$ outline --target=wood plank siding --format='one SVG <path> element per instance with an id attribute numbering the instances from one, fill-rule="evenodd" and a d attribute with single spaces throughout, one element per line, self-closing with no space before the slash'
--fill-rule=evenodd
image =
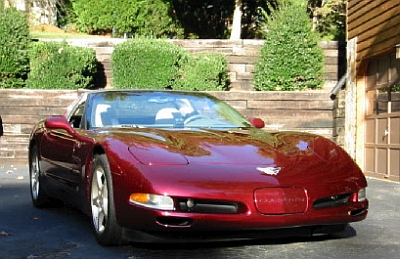
<path id="1" fill-rule="evenodd" d="M 358 68 L 362 60 L 369 59 L 371 57 L 394 51 L 394 46 L 400 43 L 400 1 L 396 0 L 348 0 L 347 21 L 347 40 L 357 37 L 357 53 L 356 58 L 357 66 Z"/>
<path id="2" fill-rule="evenodd" d="M 346 85 L 346 110 L 345 115 L 346 119 L 345 128 L 346 133 L 352 132 L 346 135 L 346 140 L 355 144 L 355 160 L 367 175 L 400 181 L 400 135 L 398 126 L 400 122 L 400 111 L 398 97 L 400 93 L 398 89 L 400 82 L 400 60 L 395 54 L 397 45 L 400 49 L 400 0 L 347 0 L 347 67 L 348 75 Z"/>

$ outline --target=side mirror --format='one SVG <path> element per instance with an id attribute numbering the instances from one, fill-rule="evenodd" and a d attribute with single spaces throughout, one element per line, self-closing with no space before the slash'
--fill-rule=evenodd
<path id="1" fill-rule="evenodd" d="M 46 119 L 44 123 L 46 128 L 53 129 L 62 129 L 66 131 L 70 134 L 75 134 L 75 130 L 73 129 L 68 121 L 65 117 L 61 116 L 57 116 L 55 117 L 51 117 Z"/>
<path id="2" fill-rule="evenodd" d="M 51 117 L 46 119 L 44 122 L 45 127 L 51 129 L 59 129 L 64 130 L 74 137 L 78 140 L 84 142 L 95 143 L 94 139 L 80 135 L 78 134 L 65 117 L 61 116 L 57 116 L 55 117 Z"/>
<path id="3" fill-rule="evenodd" d="M 265 123 L 262 119 L 258 118 L 248 118 L 248 120 L 254 127 L 259 128 L 263 128 L 265 127 Z"/>

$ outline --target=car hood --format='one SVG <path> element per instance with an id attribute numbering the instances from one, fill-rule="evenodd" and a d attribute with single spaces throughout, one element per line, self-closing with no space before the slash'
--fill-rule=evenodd
<path id="1" fill-rule="evenodd" d="M 111 130 L 107 132 L 107 139 L 119 142 L 118 147 L 127 146 L 129 151 L 140 163 L 150 165 L 182 165 L 192 163 L 223 164 L 254 165 L 261 165 L 280 166 L 301 161 L 343 161 L 348 158 L 347 154 L 334 143 L 320 136 L 306 133 L 292 132 L 284 132 L 270 133 L 263 130 L 250 128 L 252 129 L 233 129 L 225 130 L 203 129 L 159 129 Z"/>

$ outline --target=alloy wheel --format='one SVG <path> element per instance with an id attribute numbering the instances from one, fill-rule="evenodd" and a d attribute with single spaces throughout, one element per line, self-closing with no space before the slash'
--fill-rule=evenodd
<path id="1" fill-rule="evenodd" d="M 108 222 L 108 188 L 106 176 L 103 168 L 97 167 L 93 174 L 91 188 L 91 200 L 92 218 L 96 231 L 100 233 L 104 232 Z"/>

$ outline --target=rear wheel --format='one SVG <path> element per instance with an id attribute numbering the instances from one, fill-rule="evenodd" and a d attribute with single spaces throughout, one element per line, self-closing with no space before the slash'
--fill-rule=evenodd
<path id="1" fill-rule="evenodd" d="M 33 205 L 37 207 L 42 207 L 50 203 L 50 198 L 46 195 L 44 194 L 43 189 L 42 179 L 42 175 L 40 167 L 40 163 L 39 154 L 36 146 L 33 146 L 31 149 L 29 161 L 30 186 L 31 193 L 31 197 Z"/>
<path id="2" fill-rule="evenodd" d="M 123 243 L 122 234 L 122 229 L 118 224 L 116 219 L 114 202 L 112 180 L 108 161 L 105 155 L 103 154 L 94 156 L 93 166 L 90 184 L 91 182 L 90 191 L 91 193 L 90 198 L 92 225 L 97 242 L 103 246 L 110 245 L 118 245 Z"/>

